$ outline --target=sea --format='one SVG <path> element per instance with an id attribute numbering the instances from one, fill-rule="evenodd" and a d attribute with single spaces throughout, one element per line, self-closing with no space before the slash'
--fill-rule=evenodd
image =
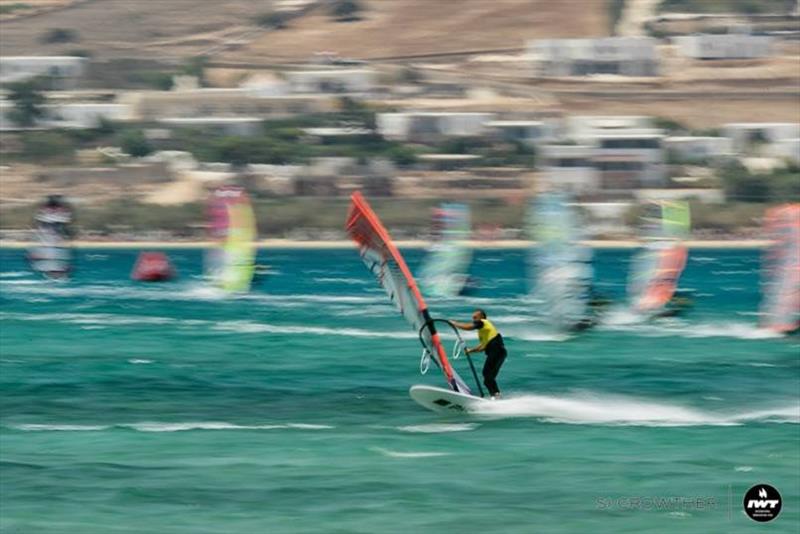
<path id="1" fill-rule="evenodd" d="M 694 304 L 683 316 L 644 321 L 627 311 L 625 289 L 631 251 L 597 250 L 594 257 L 596 291 L 613 301 L 596 328 L 572 337 L 550 330 L 542 304 L 529 296 L 525 250 L 477 250 L 471 272 L 479 284 L 472 296 L 428 301 L 433 316 L 466 321 L 477 306 L 484 309 L 505 337 L 509 355 L 498 379 L 505 397 L 472 414 L 434 414 L 411 401 L 407 389 L 414 384 L 446 385 L 437 368 L 420 375 L 421 344 L 353 250 L 261 249 L 258 261 L 266 270 L 248 294 L 225 295 L 202 279 L 202 250 L 169 250 L 179 276 L 174 282 L 146 284 L 129 280 L 138 250 L 80 249 L 71 282 L 47 282 L 30 273 L 21 250 L 1 249 L 0 262 L 0 531 L 6 533 L 210 533 L 733 533 L 800 531 L 800 341 L 759 329 L 760 255 L 756 250 L 692 250 L 680 284 Z M 781 495 L 780 515 L 767 524 L 747 517 L 742 500 L 750 487 L 772 485 Z M 418 269 L 424 250 L 403 250 L 412 270 Z M 467 380 L 471 375 L 464 357 L 453 363 Z M 444 336 L 449 351 L 454 338 Z"/>

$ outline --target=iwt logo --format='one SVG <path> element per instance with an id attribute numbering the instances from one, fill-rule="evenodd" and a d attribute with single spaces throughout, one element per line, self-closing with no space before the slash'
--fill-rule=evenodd
<path id="1" fill-rule="evenodd" d="M 760 522 L 767 522 L 776 518 L 780 512 L 781 508 L 781 497 L 776 488 L 766 484 L 759 484 L 750 488 L 745 494 L 743 503 L 745 512 L 751 519 Z"/>

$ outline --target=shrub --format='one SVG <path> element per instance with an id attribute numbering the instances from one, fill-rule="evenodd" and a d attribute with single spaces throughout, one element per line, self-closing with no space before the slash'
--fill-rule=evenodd
<path id="1" fill-rule="evenodd" d="M 35 125 L 38 119 L 42 118 L 46 114 L 43 106 L 46 100 L 43 91 L 46 84 L 46 80 L 39 78 L 35 79 L 14 83 L 8 85 L 9 93 L 8 99 L 13 103 L 14 108 L 9 115 L 9 119 L 17 125 L 23 127 L 29 127 Z"/>
<path id="2" fill-rule="evenodd" d="M 356 0 L 338 0 L 332 5 L 330 13 L 335 20 L 339 22 L 348 22 L 360 20 L 360 16 L 359 14 L 363 9 L 360 3 Z"/>
<path id="3" fill-rule="evenodd" d="M 122 133 L 119 139 L 119 145 L 124 152 L 134 157 L 143 157 L 152 153 L 153 149 L 141 130 L 127 130 Z"/>
<path id="4" fill-rule="evenodd" d="M 278 30 L 287 28 L 288 27 L 287 23 L 289 19 L 286 13 L 278 12 L 272 12 L 258 15 L 255 20 L 257 25 L 265 28 L 269 28 Z"/>
<path id="5" fill-rule="evenodd" d="M 74 30 L 63 28 L 54 28 L 49 30 L 42 36 L 41 41 L 46 44 L 53 44 L 73 42 L 78 40 L 78 33 Z"/>
<path id="6" fill-rule="evenodd" d="M 22 137 L 23 151 L 22 155 L 25 159 L 38 162 L 59 163 L 64 163 L 71 162 L 74 158 L 76 147 L 75 141 L 63 132 L 55 131 L 39 131 L 37 132 L 26 132 Z"/>

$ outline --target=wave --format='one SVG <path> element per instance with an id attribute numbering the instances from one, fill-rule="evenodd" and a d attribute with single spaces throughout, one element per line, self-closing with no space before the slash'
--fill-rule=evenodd
<path id="1" fill-rule="evenodd" d="M 10 425 L 10 428 L 25 431 L 103 431 L 112 427 L 108 425 L 87 425 L 65 424 L 20 424 L 18 425 Z"/>
<path id="2" fill-rule="evenodd" d="M 781 338 L 780 334 L 760 327 L 753 323 L 749 323 L 730 321 L 699 323 L 694 324 L 674 319 L 666 319 L 653 322 L 644 322 L 632 312 L 628 312 L 628 315 L 617 313 L 604 318 L 598 328 L 602 330 L 619 331 L 625 331 L 649 337 L 671 337 L 676 336 L 690 338 L 728 337 L 745 340 L 759 340 Z"/>
<path id="3" fill-rule="evenodd" d="M 359 295 L 289 294 L 267 294 L 254 292 L 238 294 L 228 292 L 203 282 L 197 281 L 157 288 L 131 285 L 122 287 L 117 283 L 86 285 L 78 287 L 74 286 L 57 286 L 42 280 L 2 280 L 0 282 L 6 294 L 28 296 L 35 294 L 68 298 L 103 298 L 119 300 L 196 301 L 229 302 L 250 301 L 273 307 L 294 307 L 302 305 L 315 305 L 321 303 L 333 303 L 346 304 L 385 303 L 386 299 L 381 290 L 373 296 Z"/>
<path id="4" fill-rule="evenodd" d="M 544 341 L 561 342 L 569 340 L 570 336 L 566 334 L 556 333 L 534 332 L 528 332 L 520 334 L 515 334 L 511 333 L 507 336 L 512 339 L 517 339 L 527 341 Z"/>
<path id="5" fill-rule="evenodd" d="M 334 277 L 317 277 L 313 278 L 313 282 L 324 283 L 334 283 L 352 285 L 365 285 L 371 282 L 370 281 L 360 278 Z"/>
<path id="6" fill-rule="evenodd" d="M 369 450 L 372 450 L 386 456 L 396 458 L 423 458 L 449 456 L 453 453 L 435 451 L 420 451 L 416 452 L 408 451 L 395 451 L 378 447 L 374 447 Z"/>
<path id="7" fill-rule="evenodd" d="M 563 397 L 528 394 L 490 402 L 480 403 L 475 407 L 475 414 L 492 418 L 527 417 L 540 419 L 549 422 L 575 424 L 595 424 L 629 426 L 731 426 L 752 422 L 787 423 L 800 423 L 800 404 L 783 407 L 731 414 L 712 413 L 693 408 L 622 396 L 603 396 L 587 393 L 587 394 Z"/>
<path id="8" fill-rule="evenodd" d="M 261 424 L 255 425 L 243 425 L 226 422 L 140 422 L 134 423 L 107 425 L 52 424 L 25 424 L 9 425 L 9 428 L 24 431 L 101 431 L 116 428 L 130 429 L 142 432 L 174 432 L 200 430 L 266 430 L 283 429 L 316 430 L 332 429 L 334 426 L 324 424 L 294 423 Z"/>
<path id="9" fill-rule="evenodd" d="M 0 272 L 0 278 L 13 278 L 26 277 L 31 275 L 32 273 L 25 271 L 8 271 L 4 272 Z"/>
<path id="10" fill-rule="evenodd" d="M 0 320 L 45 321 L 73 324 L 79 325 L 83 328 L 105 328 L 114 326 L 147 325 L 172 325 L 184 327 L 199 327 L 205 329 L 210 328 L 216 331 L 243 334 L 269 333 L 284 334 L 302 334 L 327 336 L 364 337 L 392 339 L 416 339 L 417 335 L 412 331 L 382 331 L 351 328 L 337 328 L 301 325 L 283 325 L 242 320 L 238 321 L 217 321 L 150 316 L 131 316 L 106 314 L 58 313 L 35 314 L 8 312 L 0 312 Z"/>
<path id="11" fill-rule="evenodd" d="M 286 325 L 279 325 L 246 321 L 230 321 L 221 323 L 217 323 L 212 327 L 216 330 L 243 334 L 262 333 L 328 335 L 351 337 L 364 337 L 398 339 L 416 339 L 417 335 L 410 331 L 378 331 L 350 328 L 338 328 L 310 326 Z"/>
<path id="12" fill-rule="evenodd" d="M 395 427 L 401 431 L 411 433 L 443 433 L 469 431 L 473 430 L 479 426 L 475 423 L 467 423 L 457 424 L 428 424 L 414 425 Z"/>

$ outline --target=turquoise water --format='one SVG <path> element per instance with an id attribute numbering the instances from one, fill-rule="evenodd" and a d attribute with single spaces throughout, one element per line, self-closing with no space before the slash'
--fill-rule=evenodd
<path id="1" fill-rule="evenodd" d="M 686 317 L 639 325 L 621 307 L 610 310 L 603 326 L 570 340 L 547 330 L 534 305 L 525 300 L 523 251 L 479 251 L 472 269 L 483 285 L 475 297 L 430 301 L 434 315 L 466 319 L 475 306 L 484 307 L 506 337 L 510 355 L 498 379 L 507 399 L 478 415 L 442 417 L 412 403 L 406 391 L 414 383 L 444 384 L 435 370 L 419 376 L 420 343 L 385 298 L 354 251 L 261 251 L 259 260 L 274 272 L 246 296 L 228 297 L 206 287 L 200 277 L 201 251 L 170 251 L 181 278 L 161 285 L 136 284 L 127 279 L 137 251 L 82 250 L 73 282 L 50 284 L 28 274 L 21 251 L 1 250 L 0 255 L 0 373 L 2 412 L 0 432 L 0 531 L 42 533 L 479 532 L 796 532 L 800 524 L 800 367 L 798 339 L 775 338 L 757 329 L 759 255 L 754 251 L 693 251 L 681 286 L 694 291 L 696 306 Z M 742 513 L 743 492 L 761 482 L 775 486 L 783 495 L 783 511 L 771 524 L 756 524 Z M 606 295 L 622 299 L 629 252 L 601 251 L 596 256 L 598 288 Z M 421 251 L 406 251 L 413 270 L 422 257 Z"/>

